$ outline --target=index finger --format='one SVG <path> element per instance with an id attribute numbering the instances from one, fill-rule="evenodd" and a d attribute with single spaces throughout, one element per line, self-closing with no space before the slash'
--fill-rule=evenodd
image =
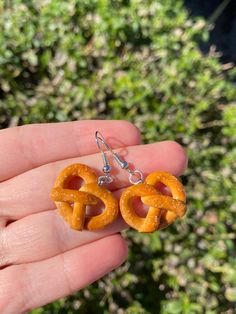
<path id="1" fill-rule="evenodd" d="M 134 125 L 127 121 L 117 120 L 86 120 L 82 121 L 66 122 L 61 123 L 39 124 L 26 125 L 9 129 L 0 130 L 0 163 L 1 167 L 0 172 L 0 181 L 5 180 L 31 169 L 47 163 L 63 159 L 77 157 L 94 153 L 99 150 L 95 142 L 95 132 L 98 130 L 105 136 L 108 141 L 112 142 L 112 147 L 120 147 L 128 145 L 135 145 L 140 143 L 140 135 L 138 130 Z M 113 144 L 110 134 L 116 134 L 116 140 Z"/>

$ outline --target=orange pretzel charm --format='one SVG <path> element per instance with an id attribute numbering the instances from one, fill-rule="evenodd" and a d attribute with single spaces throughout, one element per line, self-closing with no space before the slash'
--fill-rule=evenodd
<path id="1" fill-rule="evenodd" d="M 60 211 L 61 216 L 70 224 L 71 228 L 78 230 L 84 230 L 82 229 L 92 230 L 101 229 L 115 220 L 118 214 L 118 203 L 110 191 L 98 184 L 98 178 L 94 171 L 84 164 L 72 164 L 61 171 L 55 182 L 54 186 L 51 192 L 51 198 L 54 200 L 57 207 Z M 93 205 L 97 204 L 99 199 L 104 203 L 105 207 L 104 211 L 98 215 L 90 217 L 86 217 L 86 205 Z M 81 177 L 85 183 L 79 190 L 68 189 L 68 183 L 72 177 Z"/>
<path id="2" fill-rule="evenodd" d="M 165 228 L 176 220 L 176 218 L 184 216 L 186 209 L 185 201 L 186 201 L 184 189 L 179 180 L 174 176 L 166 172 L 154 172 L 148 175 L 144 183 L 140 183 L 140 179 L 137 185 L 134 185 L 126 189 L 122 194 L 120 200 L 120 210 L 123 218 L 129 225 L 140 232 L 151 232 Z M 146 205 L 150 206 L 149 210 L 145 218 L 138 216 L 132 206 L 132 199 L 137 196 L 141 196 L 141 201 Z M 155 187 L 155 186 L 159 181 L 168 187 L 172 193 L 172 197 L 160 193 Z"/>

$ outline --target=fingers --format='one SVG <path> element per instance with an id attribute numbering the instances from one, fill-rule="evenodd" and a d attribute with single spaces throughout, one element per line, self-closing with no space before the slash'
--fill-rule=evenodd
<path id="1" fill-rule="evenodd" d="M 46 259 L 55 256 L 79 246 L 84 245 L 110 235 L 121 231 L 129 226 L 125 222 L 120 215 L 113 223 L 102 230 L 92 231 L 75 231 L 63 220 L 56 210 L 47 211 L 27 216 L 10 224 L 0 232 L 0 268 L 6 266 L 14 264 L 19 264 L 33 262 Z M 145 216 L 147 207 L 140 202 L 135 202 L 136 211 L 141 216 Z M 114 195 L 118 201 L 123 190 L 121 189 L 114 192 Z M 96 214 L 93 210 L 92 215 Z"/>
<path id="2" fill-rule="evenodd" d="M 83 246 L 46 260 L 40 262 L 18 265 L 20 266 L 11 266 L 5 269 L 0 272 L 0 312 L 5 314 L 18 313 L 23 313 L 37 307 L 41 306 L 61 297 L 68 295 L 88 285 L 120 265 L 127 256 L 127 245 L 120 235 L 114 235 Z"/>
<path id="3" fill-rule="evenodd" d="M 121 121 L 117 120 L 109 121 L 84 120 L 84 121 L 67 122 L 63 123 L 37 124 L 28 125 L 19 127 L 2 130 L 0 132 L 0 163 L 1 167 L 0 172 L 0 181 L 5 180 L 38 166 L 58 160 L 91 154 L 99 151 L 95 142 L 95 133 L 98 129 L 113 147 L 121 147 L 127 145 L 134 145 L 140 143 L 140 135 L 138 129 L 128 121 Z M 115 138 L 112 137 L 115 133 Z"/>
<path id="4" fill-rule="evenodd" d="M 7 222 L 8 221 L 4 218 L 3 218 L 1 219 L 0 220 L 0 229 L 5 227 Z"/>
<path id="5" fill-rule="evenodd" d="M 126 227 L 126 224 L 120 219 L 108 227 L 103 230 L 92 232 L 85 231 L 79 232 L 72 230 L 68 226 L 57 213 L 55 210 L 52 210 L 41 213 L 30 215 L 11 224 L 0 233 L 0 267 L 8 265 L 35 261 L 45 259 L 50 257 L 72 249 L 76 247 L 96 240 L 100 238 L 117 232 Z M 142 156 L 141 152 L 145 151 L 146 148 L 147 159 L 150 160 L 150 155 L 152 151 L 152 159 L 156 160 L 155 150 L 154 146 L 158 147 L 157 152 L 166 152 L 167 156 L 175 155 L 175 161 L 174 166 L 169 164 L 161 164 L 165 169 L 176 173 L 183 171 L 186 164 L 186 158 L 177 145 L 170 142 L 165 143 L 160 143 L 151 145 L 147 145 L 133 153 L 137 160 Z M 116 190 L 115 195 L 118 200 L 121 190 Z M 118 173 L 122 181 L 122 176 L 127 175 L 125 171 L 124 174 Z M 148 163 L 146 168 L 150 171 L 157 169 L 151 169 Z M 167 157 L 161 156 L 167 162 Z M 156 168 L 155 163 L 151 167 Z M 167 150 L 165 145 L 170 146 Z M 30 191 L 33 195 L 34 190 Z M 28 204 L 25 200 L 24 205 Z M 140 207 L 140 212 L 143 213 Z M 44 193 L 41 194 L 43 198 Z M 139 147 L 134 148 L 138 149 Z"/>
<path id="6" fill-rule="evenodd" d="M 94 154 L 92 155 L 59 161 L 36 168 L 21 175 L 5 182 L 0 185 L 0 201 L 1 207 L 0 216 L 13 220 L 18 219 L 30 214 L 55 208 L 54 204 L 50 199 L 49 195 L 55 180 L 61 170 L 70 164 L 78 162 L 85 164 L 101 173 L 102 163 L 100 154 Z M 183 149 L 179 144 L 169 141 L 145 145 L 140 145 L 119 149 L 118 152 L 122 154 L 127 161 L 136 168 L 141 170 L 146 174 L 158 170 L 168 171 L 176 175 L 180 175 L 185 170 L 187 163 L 187 158 Z M 110 184 L 108 189 L 115 190 L 130 185 L 127 172 L 114 165 L 112 174 L 115 178 L 114 183 Z"/>
<path id="7" fill-rule="evenodd" d="M 3 267 L 14 264 L 20 264 L 44 260 L 72 249 L 97 240 L 115 233 L 119 232 L 127 226 L 120 216 L 118 218 L 114 223 L 101 230 L 91 231 L 84 230 L 80 231 L 73 230 L 61 217 L 56 210 L 52 210 L 46 212 L 30 215 L 11 224 L 0 232 L 0 268 Z"/>

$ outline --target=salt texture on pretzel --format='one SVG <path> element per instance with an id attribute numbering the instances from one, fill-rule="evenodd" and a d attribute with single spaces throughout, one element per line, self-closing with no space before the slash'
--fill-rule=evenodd
<path id="1" fill-rule="evenodd" d="M 177 178 L 169 173 L 157 171 L 148 175 L 144 182 L 127 188 L 122 194 L 120 200 L 120 208 L 122 216 L 129 225 L 140 232 L 152 232 L 166 227 L 180 217 L 184 216 L 186 209 L 186 199 L 183 186 Z M 141 201 L 146 205 L 150 206 L 147 214 L 145 218 L 141 217 L 135 213 L 132 202 L 135 197 L 141 196 Z M 159 181 L 170 189 L 172 196 L 163 195 L 154 187 Z"/>
<path id="2" fill-rule="evenodd" d="M 61 216 L 70 224 L 71 228 L 78 230 L 88 229 L 89 230 L 94 230 L 101 229 L 115 220 L 118 214 L 118 203 L 112 195 L 112 193 L 103 187 L 99 186 L 97 182 L 97 175 L 92 169 L 85 165 L 79 163 L 70 165 L 61 171 L 56 180 L 50 196 L 55 202 L 56 206 L 60 211 Z M 99 199 L 103 202 L 105 206 L 104 211 L 100 214 L 95 216 L 89 217 L 86 216 L 86 205 L 93 205 L 97 204 Z M 85 184 L 81 186 L 79 190 L 69 189 L 68 184 L 73 177 L 80 177 L 84 180 Z"/>

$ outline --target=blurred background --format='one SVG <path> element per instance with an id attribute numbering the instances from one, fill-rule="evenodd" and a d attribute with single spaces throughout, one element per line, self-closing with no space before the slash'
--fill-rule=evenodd
<path id="1" fill-rule="evenodd" d="M 147 143 L 159 140 L 176 140 L 187 148 L 190 161 L 188 170 L 182 180 L 186 186 L 188 199 L 188 213 L 185 219 L 160 232 L 148 235 L 130 231 L 124 233 L 130 248 L 128 261 L 117 270 L 80 292 L 39 309 L 33 310 L 31 314 L 50 313 L 110 314 L 196 313 L 236 313 L 236 195 L 235 191 L 236 175 L 236 69 L 233 63 L 236 59 L 236 0 L 146 0 L 6 0 L 0 2 L 0 122 L 2 128 L 30 123 L 62 121 L 81 119 L 126 119 L 132 121 L 141 129 L 143 141 Z"/>

